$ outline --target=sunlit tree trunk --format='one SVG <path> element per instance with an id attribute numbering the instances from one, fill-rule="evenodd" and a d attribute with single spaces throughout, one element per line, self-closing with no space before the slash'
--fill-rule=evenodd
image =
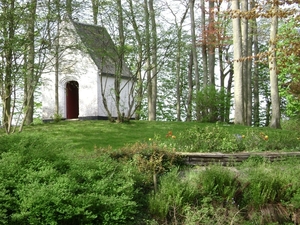
<path id="1" fill-rule="evenodd" d="M 57 114 L 53 116 L 59 116 L 60 112 L 59 111 L 59 75 L 60 65 L 59 61 L 60 49 L 60 33 L 61 15 L 61 11 L 60 0 L 57 0 L 56 3 L 57 16 L 56 21 L 56 33 L 54 47 L 54 62 L 55 62 L 54 66 L 55 80 L 54 84 L 55 86 L 55 114 Z"/>
<path id="2" fill-rule="evenodd" d="M 149 11 L 148 0 L 144 0 L 144 8 L 145 28 L 145 46 L 146 64 L 147 84 L 147 88 L 148 108 L 148 120 L 152 120 L 152 116 L 149 116 L 153 114 L 152 109 L 152 90 L 151 67 L 151 55 L 150 42 L 151 38 L 150 29 L 150 18 Z"/>
<path id="3" fill-rule="evenodd" d="M 253 111 L 253 118 L 254 126 L 259 126 L 260 122 L 259 109 L 260 104 L 259 93 L 259 80 L 258 67 L 258 63 L 254 63 L 253 68 Z M 253 19 L 253 45 L 254 55 L 257 56 L 259 52 L 258 42 L 258 38 L 257 25 L 256 19 Z"/>
<path id="4" fill-rule="evenodd" d="M 234 123 L 237 124 L 244 124 L 244 118 L 243 97 L 243 81 L 242 74 L 243 70 L 241 58 L 242 56 L 242 47 L 241 30 L 240 17 L 238 13 L 235 12 L 239 12 L 239 1 L 237 0 L 232 0 L 232 5 L 233 17 L 232 22 L 233 20 L 233 35 L 234 57 L 234 100 L 235 112 Z"/>
<path id="5" fill-rule="evenodd" d="M 216 36 L 215 31 L 216 33 L 215 26 L 214 7 L 214 1 L 216 0 L 209 0 L 209 15 L 208 34 L 208 58 L 208 63 L 209 81 L 209 85 L 213 87 L 215 86 L 215 50 L 216 40 Z"/>
<path id="6" fill-rule="evenodd" d="M 25 117 L 19 130 L 22 130 L 22 127 L 24 123 L 27 125 L 31 124 L 33 122 L 34 106 L 34 93 L 37 83 L 37 79 L 35 72 L 35 28 L 36 14 L 37 0 L 31 0 L 31 2 L 29 6 L 29 11 L 30 15 L 29 19 L 27 35 L 28 41 L 28 48 L 27 69 L 25 77 L 24 98 L 25 113 Z"/>
<path id="7" fill-rule="evenodd" d="M 1 74 L 1 95 L 3 107 L 3 125 L 5 129 L 6 133 L 10 134 L 12 125 L 12 118 L 13 114 L 11 108 L 12 110 L 12 104 L 13 80 L 14 80 L 13 75 L 13 52 L 15 33 L 16 32 L 15 28 L 16 22 L 14 17 L 15 11 L 15 1 L 11 0 L 13 1 L 7 2 L 1 2 L 1 9 L 3 14 L 6 18 L 6 20 L 0 22 L 3 22 L 1 29 L 2 29 L 2 36 L 3 46 L 1 67 L 2 67 Z"/>
<path id="8" fill-rule="evenodd" d="M 185 20 L 188 11 L 188 7 L 187 7 L 183 15 L 179 24 L 180 25 L 176 24 L 177 30 L 177 45 L 176 64 L 176 101 L 177 99 L 176 107 L 177 117 L 177 121 L 181 121 L 181 96 L 182 92 L 181 81 L 181 64 L 182 46 L 182 32 L 183 24 Z"/>
<path id="9" fill-rule="evenodd" d="M 205 20 L 206 22 L 205 14 L 206 16 L 205 9 L 205 1 L 203 0 L 200 1 L 201 7 L 201 22 L 202 40 L 201 49 L 202 61 L 203 75 L 202 73 L 203 79 L 203 88 L 207 88 L 206 87 L 208 83 L 208 73 L 207 60 L 207 34 Z"/>
<path id="10" fill-rule="evenodd" d="M 194 8 L 195 0 L 190 0 L 189 2 L 190 6 L 190 10 L 191 28 L 191 32 L 192 46 L 192 50 L 193 58 L 192 56 L 194 69 L 195 75 L 195 88 L 196 94 L 200 89 L 200 75 L 198 66 L 197 47 L 196 40 L 195 23 Z M 196 115 L 198 122 L 201 118 L 200 117 L 200 109 L 199 104 L 200 103 L 196 102 Z"/>
<path id="11" fill-rule="evenodd" d="M 192 73 L 193 67 L 193 55 L 192 50 L 189 55 L 188 73 L 188 91 L 187 108 L 187 114 L 186 121 L 192 121 L 192 110 L 193 90 L 193 75 L 192 77 L 193 71 Z"/>
<path id="12" fill-rule="evenodd" d="M 246 103 L 247 101 L 246 110 L 246 121 L 245 121 L 248 126 L 251 126 L 252 124 L 252 78 L 252 58 L 253 38 L 253 20 L 252 18 L 248 20 L 248 26 L 247 45 L 247 56 L 250 58 L 247 60 L 246 69 L 246 83 L 247 95 L 244 97 L 247 98 Z M 249 3 L 251 12 L 253 3 L 252 5 L 253 0 L 250 0 Z M 248 0 L 247 3 L 248 5 Z"/>
<path id="13" fill-rule="evenodd" d="M 141 36 L 134 11 L 133 6 L 132 0 L 130 0 L 129 3 L 130 8 L 131 22 L 134 30 L 135 36 L 135 38 L 137 42 L 136 46 L 137 48 L 137 53 L 138 51 L 136 66 L 137 66 L 136 70 L 137 84 L 137 89 L 135 99 L 136 99 L 135 104 L 136 102 L 136 114 L 135 119 L 138 120 L 140 119 L 140 116 L 142 108 L 143 90 L 144 92 L 143 83 L 142 71 L 143 59 L 143 44 Z"/>
<path id="14" fill-rule="evenodd" d="M 270 34 L 269 53 L 269 66 L 270 74 L 271 96 L 271 101 L 272 113 L 271 118 L 270 127 L 274 128 L 279 129 L 281 128 L 280 121 L 280 101 L 278 83 L 277 71 L 276 52 L 276 39 L 278 27 L 278 14 L 277 16 L 278 8 L 278 2 L 275 0 L 273 2 L 273 16 L 271 20 Z"/>
<path id="15" fill-rule="evenodd" d="M 152 89 L 151 94 L 152 94 L 151 98 L 151 102 L 149 106 L 149 120 L 151 121 L 156 120 L 156 115 L 157 95 L 157 72 L 158 74 L 157 67 L 157 32 L 155 14 L 153 0 L 149 0 L 149 10 L 151 22 L 151 39 L 152 45 L 151 50 L 152 54 L 151 55 L 152 59 L 152 63 L 151 68 L 152 66 L 151 73 L 151 87 Z"/>
<path id="16" fill-rule="evenodd" d="M 249 78 L 249 76 L 251 81 L 251 76 L 248 72 L 248 66 L 249 62 L 246 58 L 250 55 L 248 55 L 248 50 L 249 42 L 248 37 L 249 27 L 248 20 L 244 15 L 241 19 L 241 23 L 242 43 L 242 56 L 245 60 L 242 61 L 243 67 L 242 74 L 243 74 L 242 78 L 243 86 L 243 95 L 244 115 L 244 123 L 248 125 L 252 125 L 247 123 L 251 123 L 251 101 L 249 102 L 248 96 L 250 95 L 251 97 L 251 88 L 249 91 L 248 86 L 248 85 L 252 85 L 248 83 Z M 245 13 L 249 12 L 248 11 L 248 0 L 241 0 L 241 11 Z M 248 112 L 248 107 L 250 103 L 250 112 Z M 250 115 L 250 118 L 247 117 Z"/>
<path id="17" fill-rule="evenodd" d="M 123 118 L 124 119 L 120 110 L 120 94 L 121 90 L 120 89 L 121 81 L 121 77 L 123 69 L 124 55 L 125 38 L 124 36 L 123 17 L 123 13 L 122 2 L 121 0 L 117 0 L 118 18 L 118 31 L 119 35 L 118 52 L 118 58 L 116 67 L 115 80 L 114 78 L 115 95 L 116 103 L 115 101 L 117 111 L 118 119 L 119 122 L 123 122 Z"/>

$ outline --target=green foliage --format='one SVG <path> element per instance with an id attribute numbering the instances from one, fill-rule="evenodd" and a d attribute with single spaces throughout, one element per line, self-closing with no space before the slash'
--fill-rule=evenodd
<path id="1" fill-rule="evenodd" d="M 195 126 L 185 131 L 179 135 L 176 141 L 176 146 L 179 151 L 198 152 L 228 152 L 239 151 L 244 149 L 242 143 L 242 137 L 237 137 L 229 132 L 225 129 L 218 126 L 208 126 L 204 128 L 200 128 Z"/>
<path id="2" fill-rule="evenodd" d="M 200 224 L 211 225 L 236 224 L 246 224 L 247 221 L 245 221 L 240 212 L 237 208 L 230 206 L 232 207 L 223 207 L 219 205 L 218 206 L 213 204 L 212 205 L 212 200 L 210 197 L 206 197 L 199 203 L 201 204 L 197 207 L 189 205 L 185 206 L 184 212 L 185 218 L 182 224 L 189 225 L 196 225 Z"/>
<path id="3" fill-rule="evenodd" d="M 282 23 L 279 29 L 279 40 L 277 46 L 278 50 L 277 56 L 278 60 L 279 76 L 278 75 L 279 82 L 280 94 L 283 99 L 282 108 L 283 106 L 282 114 L 283 114 L 289 117 L 300 117 L 300 103 L 299 99 L 300 83 L 300 78 L 299 73 L 300 67 L 299 62 L 300 58 L 298 52 L 299 47 L 300 43 L 299 39 L 300 37 L 297 27 L 299 27 L 299 20 L 295 19 L 292 19 L 283 23 Z"/>
<path id="4" fill-rule="evenodd" d="M 300 136 L 298 132 L 290 133 L 292 132 L 276 132 L 264 129 L 255 129 L 249 128 L 242 130 L 243 133 L 231 133 L 235 131 L 241 132 L 241 130 L 232 130 L 231 132 L 224 126 L 215 125 L 213 126 L 207 126 L 204 128 L 195 126 L 181 133 L 177 137 L 172 147 L 179 151 L 196 152 L 220 152 L 224 153 L 245 151 L 262 151 L 279 150 L 292 151 L 300 148 L 300 142 L 299 138 Z"/>
<path id="5" fill-rule="evenodd" d="M 150 213 L 156 217 L 160 221 L 164 221 L 164 219 L 168 217 L 175 218 L 183 213 L 185 205 L 196 200 L 197 196 L 197 191 L 196 187 L 191 185 L 187 185 L 187 181 L 181 177 L 177 168 L 174 169 L 160 178 L 160 185 L 157 193 L 153 192 L 149 198 L 149 207 Z"/>
<path id="6" fill-rule="evenodd" d="M 43 120 L 40 118 L 34 118 L 32 124 L 33 125 L 42 125 L 43 124 Z"/>
<path id="7" fill-rule="evenodd" d="M 179 132 L 180 126 L 170 126 L 166 123 L 147 123 L 147 130 L 142 142 L 127 145 L 118 149 L 99 147 L 90 152 L 84 149 L 76 149 L 74 143 L 70 143 L 71 138 L 76 142 L 85 139 L 92 141 L 80 131 L 87 123 L 79 121 L 71 124 L 66 122 L 52 123 L 56 136 L 41 131 L 44 125 L 27 127 L 27 129 L 36 129 L 40 132 L 26 132 L 18 134 L 0 136 L 0 224 L 142 224 L 200 224 L 236 224 L 250 224 L 250 220 L 258 224 L 271 224 L 278 220 L 282 224 L 290 221 L 287 212 L 296 214 L 299 207 L 299 159 L 283 159 L 271 163 L 261 157 L 252 157 L 242 164 L 235 164 L 236 168 L 230 169 L 218 166 L 195 167 L 188 170 L 183 170 L 181 158 L 176 156 L 175 149 L 180 151 L 186 148 L 205 151 L 222 151 L 227 152 L 244 150 L 263 151 L 271 149 L 295 149 L 299 144 L 299 134 L 297 126 L 290 122 L 284 125 L 284 130 L 279 131 L 263 128 L 254 129 L 220 124 L 213 125 L 188 123 L 190 128 Z M 109 127 L 105 128 L 104 123 L 89 122 L 102 132 L 97 133 L 100 139 L 106 129 L 117 129 L 116 137 L 127 135 L 128 130 L 132 129 L 141 133 L 140 127 L 134 122 L 127 124 L 117 124 L 105 123 Z M 59 135 L 69 133 L 60 140 Z M 155 131 L 156 135 L 150 136 Z"/>
<path id="8" fill-rule="evenodd" d="M 263 173 L 262 171 L 250 175 L 249 180 L 250 183 L 247 188 L 245 188 L 243 197 L 243 206 L 247 205 L 251 207 L 252 206 L 256 208 L 260 207 L 266 204 L 271 204 L 276 203 L 281 201 L 279 200 L 283 200 L 284 194 L 283 189 L 284 185 L 283 181 L 274 175 L 270 175 L 267 173 Z"/>
<path id="9" fill-rule="evenodd" d="M 294 159 L 286 159 L 286 161 L 280 161 L 271 163 L 260 157 L 253 157 L 238 167 L 229 169 L 216 165 L 184 171 L 173 170 L 169 173 L 162 176 L 160 180 L 160 184 L 158 192 L 149 194 L 149 208 L 154 217 L 159 224 L 189 224 L 193 225 L 199 224 L 251 224 L 251 221 L 257 224 L 289 224 L 291 221 L 290 215 L 298 213 L 299 203 L 299 180 L 297 175 L 300 171 L 298 165 L 300 160 Z"/>
<path id="10" fill-rule="evenodd" d="M 291 199 L 291 203 L 294 208 L 299 209 L 300 209 L 300 189 L 298 189 L 294 194 Z"/>
<path id="11" fill-rule="evenodd" d="M 282 129 L 290 131 L 292 131 L 297 134 L 300 134 L 300 118 L 292 118 L 288 120 L 283 120 L 281 123 Z"/>
<path id="12" fill-rule="evenodd" d="M 235 175 L 230 171 L 219 166 L 212 166 L 199 174 L 199 181 L 201 189 L 201 192 L 202 196 L 209 196 L 214 199 L 220 201 L 220 203 L 233 204 L 235 204 L 235 194 L 240 187 L 240 183 Z"/>
<path id="13" fill-rule="evenodd" d="M 206 143 L 211 148 L 207 151 L 222 151 L 227 152 L 244 150 L 251 151 L 258 151 L 267 150 L 268 144 L 274 149 L 283 149 L 292 150 L 299 149 L 300 141 L 296 139 L 300 137 L 299 132 L 295 132 L 296 130 L 287 129 L 283 124 L 283 130 L 274 130 L 266 128 L 251 128 L 244 126 L 239 126 L 220 123 L 213 124 L 209 123 L 184 122 L 134 121 L 130 121 L 130 123 L 111 123 L 107 121 L 62 121 L 59 123 L 46 123 L 42 125 L 34 126 L 24 126 L 24 134 L 40 135 L 43 134 L 46 138 L 60 145 L 68 145 L 68 149 L 64 147 L 66 153 L 69 149 L 77 151 L 82 149 L 91 150 L 95 147 L 107 149 L 110 145 L 114 151 L 128 145 L 132 145 L 137 142 L 148 143 L 154 143 L 161 148 L 168 148 L 178 151 L 191 151 L 183 146 L 185 142 L 188 147 L 192 143 L 201 145 L 201 143 L 196 143 L 195 138 L 196 136 L 200 142 L 203 139 L 198 136 L 202 136 L 204 140 L 208 137 L 215 136 L 222 139 L 217 140 L 218 144 L 214 144 Z M 263 140 L 260 135 L 260 131 L 269 136 L 269 141 Z M 0 134 L 0 141 L 6 144 L 5 135 L 2 139 Z M 12 134 L 13 139 L 19 137 L 20 134 Z M 171 131 L 174 138 L 166 135 Z M 242 139 L 238 137 L 245 136 L 241 141 L 235 142 Z M 199 130 L 205 133 L 198 134 Z M 259 141 L 260 148 L 256 147 Z M 0 143 L 0 152 L 3 147 Z M 209 136 L 206 132 L 210 133 L 214 132 Z M 215 145 L 219 149 L 213 149 Z M 195 147 L 193 151 L 199 151 Z M 200 151 L 206 152 L 205 148 Z"/>
<path id="14" fill-rule="evenodd" d="M 215 122 L 221 119 L 224 123 L 224 119 L 229 117 L 230 116 L 226 114 L 228 114 L 231 102 L 230 101 L 231 96 L 227 93 L 225 89 L 218 90 L 213 86 L 207 86 L 207 87 L 197 93 L 196 101 L 198 102 L 200 114 L 201 114 L 201 121 L 204 122 Z"/>
<path id="15" fill-rule="evenodd" d="M 133 175 L 128 172 L 128 168 L 114 160 L 106 154 L 100 156 L 90 153 L 76 154 L 67 158 L 66 156 L 57 152 L 59 148 L 55 149 L 56 143 L 52 144 L 45 142 L 44 136 L 20 135 L 18 142 L 10 143 L 10 148 L 1 154 L 0 165 L 0 187 L 1 191 L 0 198 L 0 212 L 2 224 L 130 224 L 137 213 L 137 204 L 134 199 L 136 194 Z"/>
<path id="16" fill-rule="evenodd" d="M 141 171 L 149 171 L 157 173 L 167 171 L 174 166 L 182 165 L 183 162 L 181 157 L 175 154 L 175 151 L 171 151 L 168 148 L 159 146 L 156 142 L 151 140 L 152 141 L 142 143 L 138 142 L 131 145 L 127 145 L 120 149 L 116 150 L 101 148 L 96 149 L 97 154 L 104 154 L 102 153 L 108 154 L 113 158 L 121 161 L 128 160 L 132 160 L 137 166 Z"/>
<path id="17" fill-rule="evenodd" d="M 60 114 L 54 114 L 52 118 L 54 122 L 58 123 L 59 122 L 62 120 L 62 115 Z"/>

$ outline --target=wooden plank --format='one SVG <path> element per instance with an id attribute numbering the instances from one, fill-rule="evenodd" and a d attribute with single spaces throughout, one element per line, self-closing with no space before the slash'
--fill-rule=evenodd
<path id="1" fill-rule="evenodd" d="M 245 152 L 239 153 L 231 153 L 233 154 L 227 153 L 197 153 L 183 152 L 179 152 L 175 154 L 182 156 L 185 160 L 187 164 L 196 165 L 206 164 L 211 163 L 215 163 L 226 164 L 236 162 L 241 162 L 247 159 L 251 156 L 260 156 L 269 159 L 270 161 L 281 160 L 285 157 L 300 157 L 300 152 L 268 152 L 246 153 Z"/>

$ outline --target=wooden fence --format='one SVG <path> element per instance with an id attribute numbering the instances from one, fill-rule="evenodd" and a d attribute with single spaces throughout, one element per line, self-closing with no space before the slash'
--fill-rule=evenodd
<path id="1" fill-rule="evenodd" d="M 241 162 L 247 159 L 252 156 L 259 156 L 267 159 L 271 161 L 280 160 L 282 160 L 287 157 L 295 157 L 300 158 L 300 152 L 279 152 L 275 153 L 275 152 L 253 153 L 235 153 L 231 154 L 217 153 L 193 153 L 179 152 L 177 154 L 182 156 L 186 163 L 190 165 L 205 165 L 214 163 L 218 163 L 222 165 L 226 165 Z"/>

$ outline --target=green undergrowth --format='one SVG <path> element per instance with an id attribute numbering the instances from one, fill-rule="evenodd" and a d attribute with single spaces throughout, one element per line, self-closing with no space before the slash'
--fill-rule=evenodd
<path id="1" fill-rule="evenodd" d="M 167 225 L 176 224 L 194 225 L 204 224 L 292 224 L 300 219 L 300 205 L 299 158 L 284 158 L 280 161 L 271 163 L 267 160 L 258 156 L 250 157 L 246 162 L 228 167 L 223 167 L 216 165 L 209 165 L 205 167 L 189 167 L 183 164 L 182 159 L 177 156 L 172 142 L 179 140 L 176 129 L 164 129 L 160 137 L 156 135 L 133 144 L 128 143 L 119 148 L 106 147 L 74 148 L 74 144 L 67 135 L 65 140 L 50 134 L 52 132 L 33 132 L 34 127 L 30 127 L 32 132 L 0 136 L 0 224 L 22 224 L 123 224 L 146 225 L 163 224 Z M 213 125 L 214 129 L 223 129 Z M 200 129 L 208 129 L 204 126 Z M 272 133 L 268 133 L 271 139 Z"/>
<path id="2" fill-rule="evenodd" d="M 149 203 L 150 211 L 155 218 L 156 224 L 186 224 L 190 225 L 203 224 L 284 224 L 293 224 L 299 221 L 300 217 L 299 202 L 299 191 L 300 183 L 297 175 L 300 171 L 298 159 L 287 159 L 283 162 L 278 162 L 272 163 L 254 158 L 252 158 L 237 167 L 224 167 L 213 165 L 205 167 L 196 167 L 189 170 L 181 171 L 176 168 L 162 177 L 158 191 L 149 195 Z"/>

